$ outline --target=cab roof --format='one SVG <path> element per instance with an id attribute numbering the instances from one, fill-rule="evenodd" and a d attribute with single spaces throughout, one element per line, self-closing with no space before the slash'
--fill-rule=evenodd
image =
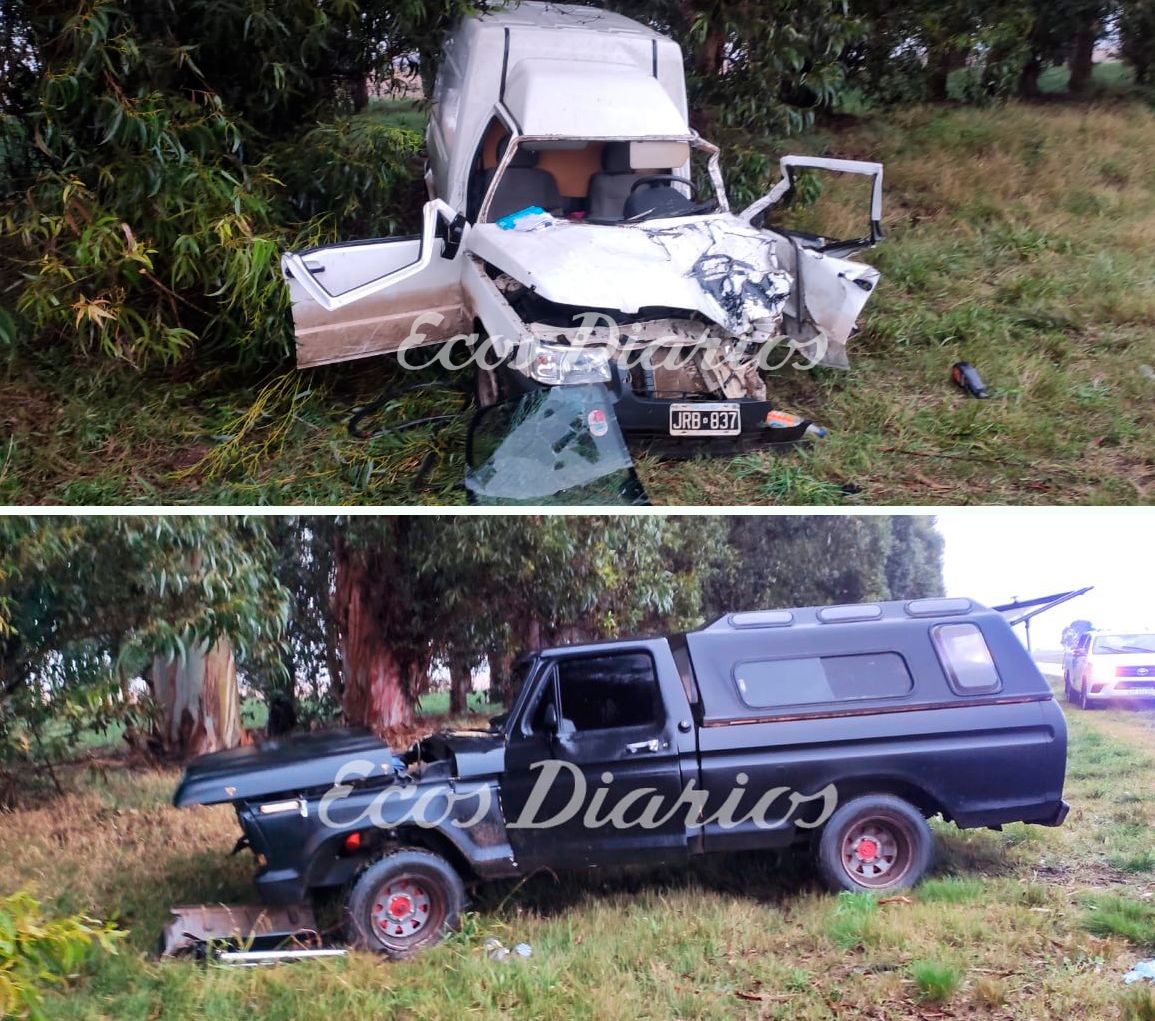
<path id="1" fill-rule="evenodd" d="M 742 611 L 728 613 L 701 629 L 705 631 L 725 631 L 804 626 L 814 626 L 887 620 L 922 619 L 960 617 L 982 612 L 990 612 L 987 607 L 966 597 L 930 597 L 911 600 L 801 607 L 785 609 Z"/>
<path id="2" fill-rule="evenodd" d="M 568 138 L 686 138 L 691 134 L 685 119 L 659 80 L 633 66 L 613 63 L 564 62 L 542 58 L 521 60 L 509 73 L 504 100 L 522 134 L 530 136 L 560 136 Z"/>
<path id="3" fill-rule="evenodd" d="M 516 28 L 571 29 L 633 35 L 645 38 L 663 39 L 659 33 L 621 14 L 583 5 L 550 3 L 527 0 L 513 7 L 483 13 L 477 18 L 482 25 L 503 28 Z"/>

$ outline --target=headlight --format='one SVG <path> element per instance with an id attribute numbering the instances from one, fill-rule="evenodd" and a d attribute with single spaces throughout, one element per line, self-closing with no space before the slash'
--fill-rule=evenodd
<path id="1" fill-rule="evenodd" d="M 540 344 L 534 346 L 528 358 L 527 374 L 536 381 L 546 385 L 579 384 L 611 381 L 609 352 L 604 348 L 568 347 Z"/>

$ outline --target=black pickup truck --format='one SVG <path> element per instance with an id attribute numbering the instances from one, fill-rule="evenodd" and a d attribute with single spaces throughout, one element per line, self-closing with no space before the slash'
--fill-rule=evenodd
<path id="1" fill-rule="evenodd" d="M 400 958 L 436 942 L 457 923 L 468 883 L 550 869 L 680 861 L 697 854 L 810 845 L 825 881 L 836 890 L 894 891 L 916 883 L 929 866 L 933 845 L 926 819 L 938 815 L 960 827 L 997 827 L 1013 821 L 1059 826 L 1065 817 L 1066 721 L 1042 676 L 1002 615 L 962 598 L 733 613 L 690 633 L 541 650 L 520 660 L 520 684 L 508 712 L 484 731 L 438 733 L 399 757 L 367 732 L 323 732 L 205 756 L 191 763 L 175 795 L 176 806 L 231 802 L 259 867 L 256 884 L 266 904 L 301 905 L 322 888 L 343 888 L 349 943 Z"/>

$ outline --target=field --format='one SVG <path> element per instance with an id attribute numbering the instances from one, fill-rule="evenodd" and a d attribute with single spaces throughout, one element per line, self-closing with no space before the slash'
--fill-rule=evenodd
<path id="1" fill-rule="evenodd" d="M 248 898 L 249 862 L 226 856 L 236 834 L 227 807 L 177 812 L 166 805 L 177 774 L 132 772 L 114 763 L 68 771 L 66 799 L 9 813 L 0 822 L 0 892 L 26 886 L 58 911 L 85 911 L 116 920 L 131 933 L 118 956 L 104 959 L 68 992 L 48 999 L 48 1015 L 59 1021 L 233 1021 L 294 1021 L 304 1016 L 363 1018 L 730 1018 L 1135 1018 L 1155 1018 L 1155 998 L 1146 987 L 1127 989 L 1121 978 L 1137 960 L 1155 953 L 1155 858 L 1150 849 L 1150 827 L 1155 818 L 1155 716 L 1112 710 L 1069 714 L 1072 738 L 1067 793 L 1073 811 L 1060 830 L 1012 826 L 999 833 L 938 827 L 939 853 L 934 876 L 909 895 L 880 901 L 821 893 L 808 867 L 755 856 L 729 857 L 685 870 L 634 870 L 560 878 L 542 874 L 520 885 L 502 884 L 479 891 L 461 934 L 417 961 L 389 965 L 367 956 L 246 971 L 148 959 L 168 904 Z M 533 958 L 513 963 L 490 962 L 481 946 L 487 936 L 531 943 Z"/>
<path id="2" fill-rule="evenodd" d="M 1056 100 L 982 108 L 918 108 L 851 118 L 790 146 L 794 151 L 883 160 L 886 166 L 885 243 L 865 255 L 884 275 L 851 348 L 850 372 L 781 370 L 769 381 L 772 398 L 828 427 L 831 435 L 802 451 L 674 463 L 642 458 L 638 468 L 653 502 L 663 504 L 808 504 L 1133 503 L 1150 501 L 1155 477 L 1155 189 L 1155 110 L 1140 100 L 1108 96 L 1087 105 Z M 421 430 L 365 441 L 351 439 L 345 428 L 351 409 L 408 381 L 386 358 L 297 374 L 288 364 L 257 378 L 194 363 L 143 376 L 62 359 L 50 349 L 0 369 L 0 503 L 460 504 L 466 410 L 462 393 L 451 388 L 397 399 L 387 410 L 391 420 L 442 412 L 453 416 L 443 432 Z M 959 358 L 974 363 L 994 395 L 976 401 L 950 385 L 950 366 Z"/>

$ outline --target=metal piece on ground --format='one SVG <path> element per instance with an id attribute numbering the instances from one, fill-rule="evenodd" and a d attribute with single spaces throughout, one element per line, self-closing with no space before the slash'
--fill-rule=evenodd
<path id="1" fill-rule="evenodd" d="M 212 943 L 230 944 L 258 950 L 272 950 L 288 945 L 294 949 L 320 949 L 322 942 L 313 910 L 305 905 L 275 908 L 262 906 L 212 904 L 208 905 L 182 905 L 171 908 L 173 919 L 162 931 L 160 957 L 169 957 L 202 951 Z"/>
<path id="2" fill-rule="evenodd" d="M 244 967 L 266 966 L 284 962 L 299 960 L 340 957 L 346 956 L 348 952 L 345 948 L 324 948 L 316 949 L 259 951 L 224 951 L 217 954 L 215 959 L 221 964 Z"/>

